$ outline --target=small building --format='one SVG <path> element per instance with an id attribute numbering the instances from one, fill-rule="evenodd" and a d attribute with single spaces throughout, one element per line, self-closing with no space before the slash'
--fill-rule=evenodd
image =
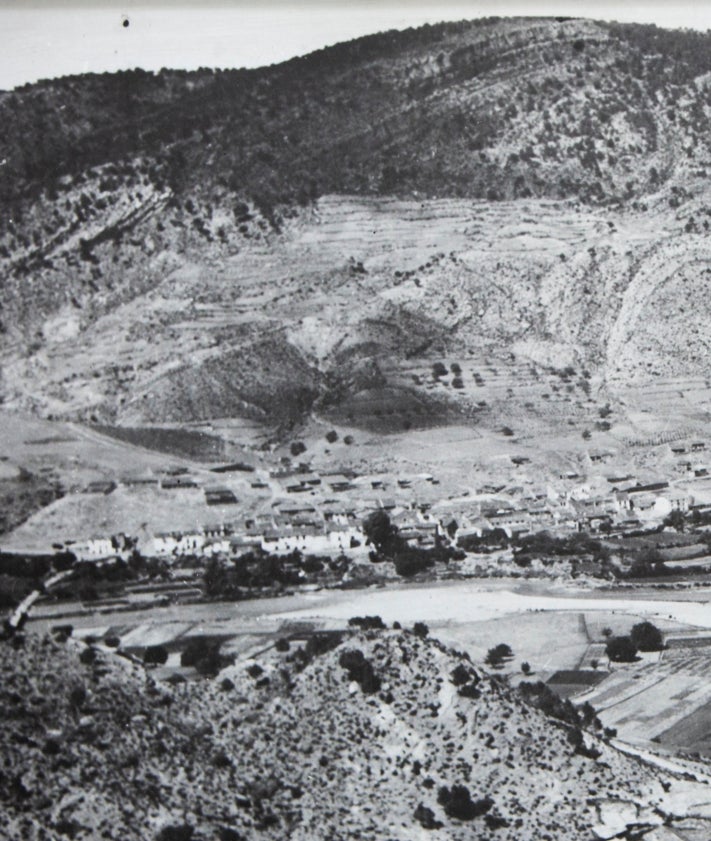
<path id="1" fill-rule="evenodd" d="M 355 487 L 347 476 L 336 474 L 327 478 L 328 484 L 334 492 L 341 492 L 354 489 Z"/>
<path id="2" fill-rule="evenodd" d="M 117 486 L 114 481 L 106 480 L 96 480 L 98 481 L 93 481 L 88 484 L 84 492 L 90 494 L 102 494 L 107 495 L 113 492 Z"/>
<path id="3" fill-rule="evenodd" d="M 80 560 L 93 560 L 115 556 L 117 553 L 117 547 L 111 537 L 92 537 L 87 540 L 74 543 L 70 548 L 74 555 Z"/>
<path id="4" fill-rule="evenodd" d="M 139 474 L 137 475 L 129 475 L 121 478 L 121 483 L 124 485 L 129 487 L 134 486 L 158 485 L 158 478 L 147 474 Z"/>
<path id="5" fill-rule="evenodd" d="M 238 501 L 233 491 L 227 487 L 222 486 L 218 487 L 204 488 L 205 499 L 208 505 L 225 505 L 236 504 Z"/>
<path id="6" fill-rule="evenodd" d="M 197 488 L 197 482 L 192 477 L 181 475 L 177 475 L 161 479 L 161 488 L 170 490 L 190 488 Z"/>

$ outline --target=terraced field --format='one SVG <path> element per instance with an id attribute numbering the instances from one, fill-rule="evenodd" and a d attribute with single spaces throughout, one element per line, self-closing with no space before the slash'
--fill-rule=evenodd
<path id="1" fill-rule="evenodd" d="M 595 707 L 605 725 L 617 728 L 620 738 L 633 743 L 659 742 L 667 747 L 708 752 L 709 712 L 711 701 L 711 655 L 708 648 L 693 646 L 676 648 L 662 652 L 661 657 L 618 669 L 601 684 L 590 692 L 577 697 L 577 701 L 590 701 Z"/>

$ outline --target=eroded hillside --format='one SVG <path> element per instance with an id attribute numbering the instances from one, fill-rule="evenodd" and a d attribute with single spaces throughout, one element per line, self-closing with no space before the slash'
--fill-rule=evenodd
<path id="1" fill-rule="evenodd" d="M 170 687 L 157 685 L 138 667 L 103 649 L 28 636 L 23 645 L 0 645 L 0 706 L 3 713 L 0 830 L 5 837 L 97 839 L 304 839 L 410 839 L 423 836 L 452 839 L 494 836 L 505 841 L 589 839 L 594 827 L 624 831 L 628 821 L 643 831 L 660 824 L 686 798 L 701 798 L 703 786 L 652 768 L 616 751 L 598 737 L 544 716 L 498 679 L 486 675 L 465 656 L 404 630 L 351 635 L 335 648 L 328 642 L 266 653 L 262 659 L 230 666 L 215 679 Z"/>

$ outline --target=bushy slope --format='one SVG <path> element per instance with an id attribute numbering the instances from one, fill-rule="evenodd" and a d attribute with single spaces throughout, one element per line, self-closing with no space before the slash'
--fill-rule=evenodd
<path id="1" fill-rule="evenodd" d="M 301 656 L 294 651 L 268 654 L 257 666 L 244 663 L 225 670 L 217 679 L 173 688 L 158 686 L 138 668 L 107 652 L 93 652 L 30 636 L 18 647 L 6 642 L 0 646 L 0 706 L 4 722 L 0 737 L 0 835 L 31 839 L 256 839 L 412 839 L 440 825 L 436 838 L 496 837 L 508 841 L 589 839 L 601 804 L 625 804 L 644 821 L 664 792 L 654 774 L 600 742 L 601 756 L 595 760 L 576 750 L 570 728 L 546 718 L 499 681 L 483 675 L 461 655 L 404 631 L 352 635 L 332 651 Z M 457 786 L 467 787 L 472 806 Z"/>

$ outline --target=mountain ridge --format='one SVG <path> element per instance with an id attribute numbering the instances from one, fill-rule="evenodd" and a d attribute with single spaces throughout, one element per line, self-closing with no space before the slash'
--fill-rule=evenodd
<path id="1" fill-rule="evenodd" d="M 456 416 L 481 418 L 483 401 L 459 388 L 437 396 L 402 374 L 416 357 L 424 370 L 444 355 L 492 353 L 504 365 L 510 354 L 545 366 L 586 368 L 609 400 L 609 390 L 670 372 L 694 375 L 704 368 L 703 304 L 692 316 L 677 309 L 678 289 L 691 289 L 704 302 L 711 114 L 710 36 L 576 19 L 491 19 L 375 35 L 262 70 L 141 73 L 69 78 L 0 96 L 0 193 L 5 199 L 0 220 L 2 394 L 7 405 L 33 409 L 45 415 L 111 422 L 188 421 L 245 412 L 272 427 L 294 425 L 313 411 L 345 401 L 388 387 L 377 411 L 388 413 L 395 391 L 408 406 L 407 385 L 436 421 Z M 687 340 L 642 335 L 638 327 L 661 319 Z M 400 428 L 419 423 L 417 415 L 396 409 Z M 354 422 L 381 429 L 381 421 L 358 411 Z M 105 364 L 84 354 L 107 345 Z M 347 353 L 328 340 L 329 335 L 342 337 Z"/>

